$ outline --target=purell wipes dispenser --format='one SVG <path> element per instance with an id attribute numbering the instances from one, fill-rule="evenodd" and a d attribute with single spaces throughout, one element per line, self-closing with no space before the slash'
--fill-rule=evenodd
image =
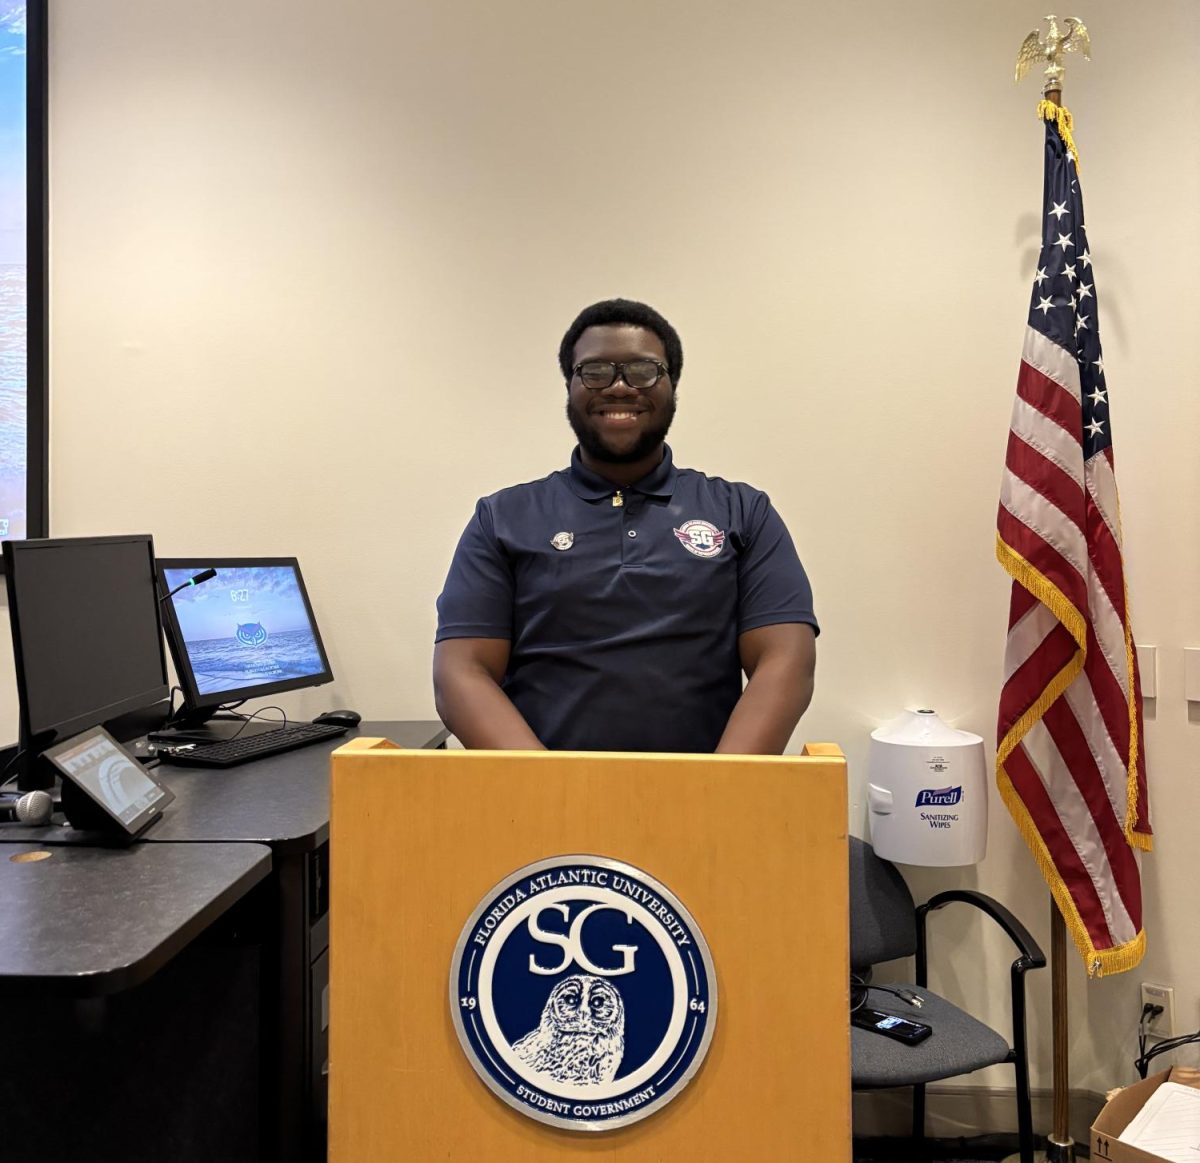
<path id="1" fill-rule="evenodd" d="M 986 849 L 988 797 L 983 740 L 980 736 L 946 726 L 932 710 L 908 711 L 872 732 L 868 768 L 868 801 L 872 846 L 880 856 L 899 863 L 937 867 L 973 864 L 983 859 Z"/>

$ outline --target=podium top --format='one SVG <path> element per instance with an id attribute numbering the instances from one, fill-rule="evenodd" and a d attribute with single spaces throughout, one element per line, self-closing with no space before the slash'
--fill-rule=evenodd
<path id="1" fill-rule="evenodd" d="M 425 751 L 427 755 L 461 755 L 538 757 L 542 758 L 557 757 L 561 758 L 580 757 L 609 759 L 624 758 L 641 760 L 682 761 L 702 761 L 706 763 L 757 763 L 792 763 L 806 759 L 845 762 L 845 755 L 836 743 L 805 743 L 801 754 L 767 755 L 752 755 L 691 753 L 516 750 L 494 751 L 481 750 Z M 334 757 L 373 752 L 393 752 L 406 749 L 386 737 L 360 737 L 348 741 L 333 752 Z"/>

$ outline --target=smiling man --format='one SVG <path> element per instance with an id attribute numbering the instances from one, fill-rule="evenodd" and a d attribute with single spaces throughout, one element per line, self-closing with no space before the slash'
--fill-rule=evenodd
<path id="1" fill-rule="evenodd" d="M 674 415 L 684 353 L 677 333 L 659 313 L 642 303 L 618 299 L 590 305 L 567 328 L 558 357 L 567 388 L 567 416 L 579 443 L 568 467 L 536 482 L 511 487 L 481 500 L 458 546 L 440 599 L 433 671 L 437 711 L 450 730 L 469 748 L 781 754 L 812 695 L 817 627 L 809 583 L 786 527 L 762 491 L 676 466 L 665 440 Z"/>

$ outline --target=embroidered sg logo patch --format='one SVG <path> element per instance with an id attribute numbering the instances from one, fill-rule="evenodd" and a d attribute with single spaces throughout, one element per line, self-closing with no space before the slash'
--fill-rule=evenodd
<path id="1" fill-rule="evenodd" d="M 673 529 L 674 534 L 684 548 L 694 555 L 707 558 L 715 557 L 723 550 L 726 534 L 707 521 L 694 518 L 683 523 L 681 527 Z"/>

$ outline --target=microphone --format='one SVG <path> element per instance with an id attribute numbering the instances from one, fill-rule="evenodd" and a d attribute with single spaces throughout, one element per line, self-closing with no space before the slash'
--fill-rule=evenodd
<path id="1" fill-rule="evenodd" d="M 15 800 L 7 800 L 0 804 L 0 821 L 16 822 L 33 825 L 43 825 L 49 823 L 53 810 L 53 800 L 50 794 L 43 790 L 35 790 L 26 793 Z"/>
<path id="2" fill-rule="evenodd" d="M 208 568 L 198 573 L 188 580 L 173 589 L 159 599 L 160 603 L 168 599 L 181 590 L 190 586 L 195 586 L 212 579 L 213 577 L 217 576 L 217 570 L 214 568 Z"/>

